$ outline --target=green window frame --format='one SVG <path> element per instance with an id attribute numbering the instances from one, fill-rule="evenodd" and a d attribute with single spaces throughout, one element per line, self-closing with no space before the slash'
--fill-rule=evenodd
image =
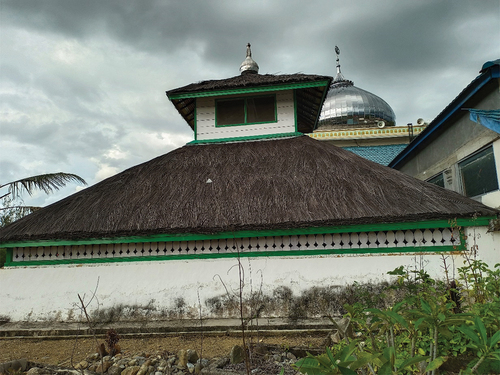
<path id="1" fill-rule="evenodd" d="M 276 95 L 267 95 L 243 97 L 223 99 L 217 99 L 215 102 L 215 123 L 216 127 L 234 126 L 238 126 L 256 124 L 273 123 L 277 123 L 277 108 Z"/>

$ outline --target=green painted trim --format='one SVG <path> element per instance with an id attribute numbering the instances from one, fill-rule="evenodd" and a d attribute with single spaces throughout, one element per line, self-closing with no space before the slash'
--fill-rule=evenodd
<path id="1" fill-rule="evenodd" d="M 167 97 L 171 100 L 190 98 L 205 97 L 217 96 L 252 93 L 259 92 L 279 91 L 293 89 L 297 89 L 328 86 L 329 82 L 328 80 L 323 80 L 325 81 L 308 82 L 277 85 L 267 86 L 252 87 L 233 89 L 228 89 L 213 91 L 209 91 L 186 93 L 175 94 Z"/>
<path id="2" fill-rule="evenodd" d="M 294 89 L 293 93 L 294 109 L 294 116 L 295 128 L 295 132 L 298 132 L 298 123 L 297 106 L 297 101 L 296 92 Z"/>
<path id="3" fill-rule="evenodd" d="M 250 231 L 223 232 L 211 234 L 188 234 L 184 233 L 176 234 L 162 234 L 147 236 L 138 236 L 81 240 L 48 240 L 17 242 L 13 242 L 1 244 L 1 248 L 26 247 L 53 246 L 81 245 L 102 244 L 125 243 L 160 242 L 206 240 L 228 238 L 244 238 L 272 236 L 302 235 L 311 234 L 345 233 L 352 232 L 392 231 L 414 229 L 447 228 L 455 227 L 486 226 L 489 224 L 489 220 L 497 218 L 492 216 L 474 219 L 459 219 L 451 221 L 445 220 L 440 220 L 416 222 L 388 223 L 367 224 L 338 226 L 318 227 L 296 228 L 273 230 Z"/>
<path id="4" fill-rule="evenodd" d="M 160 256 L 127 257 L 105 258 L 77 259 L 50 260 L 38 261 L 11 262 L 5 265 L 11 267 L 37 266 L 46 265 L 83 264 L 108 263 L 136 262 L 143 261 L 187 260 L 194 259 L 211 259 L 234 258 L 240 257 L 245 258 L 253 257 L 300 256 L 337 255 L 374 254 L 381 254 L 388 253 L 393 254 L 402 253 L 432 253 L 455 252 L 460 251 L 461 246 L 442 246 L 440 247 L 427 247 L 383 248 L 351 249 L 328 249 L 306 250 L 282 251 L 262 251 L 221 253 L 191 254 Z"/>
<path id="5" fill-rule="evenodd" d="M 196 144 L 219 143 L 225 143 L 230 142 L 247 141 L 265 139 L 281 138 L 290 137 L 302 136 L 303 133 L 296 132 L 294 133 L 286 133 L 270 134 L 264 135 L 246 136 L 242 137 L 222 138 L 213 139 L 205 140 L 197 140 L 189 142 L 188 144 Z"/>
<path id="6" fill-rule="evenodd" d="M 6 251 L 6 260 L 4 264 L 4 266 L 10 266 L 13 262 L 13 249 L 11 248 L 7 248 Z"/>
<path id="7" fill-rule="evenodd" d="M 270 94 L 266 95 L 238 97 L 226 99 L 215 99 L 215 128 L 222 128 L 235 126 L 239 126 L 254 125 L 261 124 L 276 123 L 278 122 L 277 113 L 277 103 L 276 94 Z M 247 99 L 259 98 L 260 97 L 274 97 L 274 121 L 254 122 L 247 122 Z M 217 125 L 217 101 L 229 101 L 231 100 L 244 100 L 244 123 L 231 124 L 223 125 Z"/>

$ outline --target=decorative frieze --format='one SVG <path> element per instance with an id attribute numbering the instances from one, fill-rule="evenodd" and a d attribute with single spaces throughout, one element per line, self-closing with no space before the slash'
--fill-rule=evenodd
<path id="1" fill-rule="evenodd" d="M 319 250 L 333 253 L 353 255 L 374 252 L 383 253 L 386 249 L 388 253 L 432 251 L 439 248 L 457 246 L 461 244 L 459 228 L 437 228 L 432 229 L 398 230 L 363 232 L 268 236 L 262 237 L 228 238 L 184 241 L 152 242 L 120 243 L 58 246 L 22 247 L 13 248 L 13 262 L 99 259 L 108 260 L 123 258 L 158 257 L 162 259 L 183 255 L 202 256 L 208 254 L 214 257 L 242 254 L 255 256 L 280 255 L 312 255 L 317 254 Z"/>
<path id="2" fill-rule="evenodd" d="M 378 128 L 350 129 L 346 129 L 331 131 L 324 131 L 318 130 L 312 133 L 306 134 L 315 139 L 325 140 L 330 139 L 334 140 L 351 139 L 387 138 L 409 136 L 409 131 L 408 127 L 397 127 L 388 127 L 380 129 Z M 413 135 L 416 135 L 420 133 L 425 129 L 424 125 L 418 125 L 413 127 Z"/>

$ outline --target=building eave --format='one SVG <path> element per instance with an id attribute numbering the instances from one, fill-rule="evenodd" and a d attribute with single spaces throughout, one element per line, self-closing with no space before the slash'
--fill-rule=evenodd
<path id="1" fill-rule="evenodd" d="M 425 130 L 398 155 L 391 162 L 388 166 L 392 168 L 397 169 L 406 163 L 406 161 L 410 158 L 427 143 L 436 138 L 442 129 L 447 126 L 447 123 L 451 116 L 462 110 L 466 102 L 472 98 L 489 83 L 495 79 L 499 79 L 500 75 L 500 65 L 495 65 L 483 73 L 478 76 L 430 123 Z"/>

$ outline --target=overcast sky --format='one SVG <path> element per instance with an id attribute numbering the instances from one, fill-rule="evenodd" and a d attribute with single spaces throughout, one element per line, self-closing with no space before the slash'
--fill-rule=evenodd
<path id="1" fill-rule="evenodd" d="M 0 0 L 0 184 L 31 175 L 63 171 L 80 175 L 91 185 L 125 169 L 181 146 L 193 139 L 192 131 L 167 99 L 164 91 L 202 80 L 227 78 L 239 74 L 239 65 L 244 60 L 246 43 L 251 41 L 254 60 L 260 65 L 260 73 L 280 74 L 299 73 L 335 75 L 335 45 L 340 46 L 342 73 L 357 86 L 378 95 L 389 103 L 395 112 L 398 126 L 414 122 L 420 117 L 430 121 L 475 78 L 484 62 L 500 58 L 500 0 L 405 1 L 401 0 L 332 1 L 277 0 L 273 1 L 115 0 Z M 31 204 L 46 205 L 80 189 L 75 183 L 50 196 L 40 194 L 24 201 Z"/>

